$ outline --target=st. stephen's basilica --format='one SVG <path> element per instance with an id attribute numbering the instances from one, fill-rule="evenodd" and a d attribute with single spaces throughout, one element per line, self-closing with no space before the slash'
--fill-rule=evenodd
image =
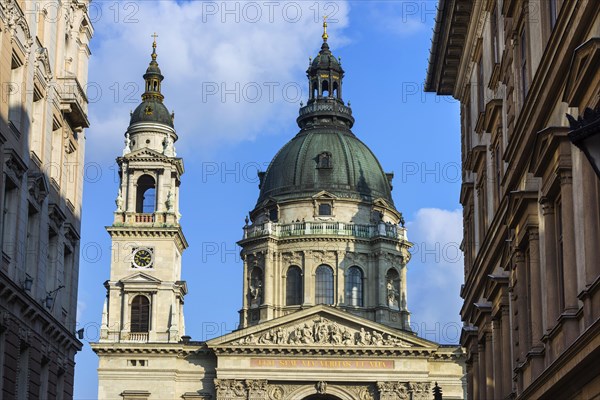
<path id="1" fill-rule="evenodd" d="M 174 145 L 178 138 L 172 116 L 164 105 L 160 87 L 164 78 L 157 63 L 156 42 L 144 77 L 145 89 L 141 104 L 132 112 L 123 153 L 117 160 L 120 170 L 120 184 L 113 224 L 107 228 L 116 251 L 128 248 L 126 257 L 113 255 L 99 341 L 91 345 L 99 358 L 99 399 L 155 399 L 253 399 L 428 400 L 436 398 L 457 399 L 465 398 L 465 355 L 459 346 L 443 346 L 419 337 L 410 331 L 406 276 L 410 245 L 401 213 L 396 209 L 391 195 L 393 174 L 385 173 L 373 152 L 351 131 L 354 121 L 351 108 L 343 100 L 344 69 L 329 48 L 325 22 L 323 44 L 307 70 L 309 97 L 306 105 L 301 105 L 297 122 L 300 130 L 274 157 L 265 173 L 259 173 L 260 192 L 238 243 L 242 247 L 244 296 L 238 330 L 202 343 L 185 334 L 183 304 L 188 288 L 181 275 L 181 257 L 188 244 L 180 226 L 179 203 L 184 160 L 177 157 Z"/>

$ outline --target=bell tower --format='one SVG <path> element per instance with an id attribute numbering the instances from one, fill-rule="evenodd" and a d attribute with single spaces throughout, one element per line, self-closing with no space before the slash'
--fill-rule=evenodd
<path id="1" fill-rule="evenodd" d="M 174 113 L 169 113 L 163 102 L 161 85 L 164 78 L 157 63 L 156 39 L 152 46 L 151 61 L 144 75 L 145 87 L 141 103 L 131 114 L 130 124 L 125 134 L 125 144 L 122 155 L 117 158 L 120 179 L 113 224 L 106 228 L 112 239 L 112 252 L 110 278 L 105 284 L 107 295 L 103 310 L 100 342 L 126 343 L 130 342 L 177 343 L 184 334 L 183 300 L 187 291 L 186 282 L 181 280 L 181 256 L 187 245 L 180 225 L 179 200 L 180 178 L 184 171 L 182 159 L 176 156 L 174 144 L 178 138 L 173 125 Z"/>

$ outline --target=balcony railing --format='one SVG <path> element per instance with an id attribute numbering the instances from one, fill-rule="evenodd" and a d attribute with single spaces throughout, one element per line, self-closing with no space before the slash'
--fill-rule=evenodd
<path id="1" fill-rule="evenodd" d="M 144 343 L 148 342 L 149 336 L 150 335 L 146 332 L 133 332 L 129 333 L 127 341 L 132 342 L 140 343 Z"/>
<path id="2" fill-rule="evenodd" d="M 316 235 L 325 235 L 348 236 L 364 238 L 386 237 L 401 240 L 407 240 L 405 227 L 388 223 L 370 224 L 358 224 L 338 222 L 300 222 L 284 224 L 268 222 L 261 224 L 253 224 L 244 228 L 244 239 L 266 236 L 274 236 L 280 238 L 299 236 Z"/>
<path id="3" fill-rule="evenodd" d="M 85 92 L 76 77 L 63 77 L 58 79 L 58 89 L 61 101 L 61 107 L 73 128 L 77 127 L 81 127 L 85 128 L 89 127 L 89 121 L 86 112 L 86 106 L 88 101 Z"/>
<path id="4" fill-rule="evenodd" d="M 136 213 L 135 216 L 135 222 L 138 223 L 154 223 L 155 219 L 155 215 L 152 213 Z"/>

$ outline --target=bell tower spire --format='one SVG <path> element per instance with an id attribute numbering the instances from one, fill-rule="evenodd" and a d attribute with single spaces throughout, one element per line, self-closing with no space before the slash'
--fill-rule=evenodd
<path id="1" fill-rule="evenodd" d="M 180 180 L 184 170 L 182 159 L 176 156 L 174 145 L 178 138 L 173 125 L 173 116 L 169 114 L 163 102 L 161 84 L 164 78 L 158 66 L 156 50 L 156 33 L 152 46 L 151 60 L 144 77 L 146 87 L 140 104 L 131 114 L 131 121 L 126 133 L 126 144 L 122 156 L 117 158 L 120 181 L 113 224 L 107 228 L 112 240 L 112 252 L 110 278 L 105 285 L 107 289 L 107 301 L 102 320 L 101 342 L 118 343 L 144 342 L 161 343 L 177 343 L 183 335 L 183 300 L 187 290 L 186 282 L 181 280 L 181 258 L 187 244 L 180 225 L 179 198 Z"/>
<path id="2" fill-rule="evenodd" d="M 143 77 L 145 81 L 145 91 L 142 95 L 143 100 L 155 99 L 161 102 L 165 98 L 161 93 L 161 84 L 164 78 L 158 65 L 156 49 L 157 47 L 156 39 L 158 36 L 155 32 L 152 36 L 154 40 L 152 46 L 151 61 Z"/>

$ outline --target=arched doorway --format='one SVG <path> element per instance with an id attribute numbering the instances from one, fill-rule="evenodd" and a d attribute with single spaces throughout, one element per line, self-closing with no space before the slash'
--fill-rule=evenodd
<path id="1" fill-rule="evenodd" d="M 315 394 L 304 398 L 303 400 L 341 400 L 341 399 L 337 397 L 332 395 L 322 394 Z"/>

